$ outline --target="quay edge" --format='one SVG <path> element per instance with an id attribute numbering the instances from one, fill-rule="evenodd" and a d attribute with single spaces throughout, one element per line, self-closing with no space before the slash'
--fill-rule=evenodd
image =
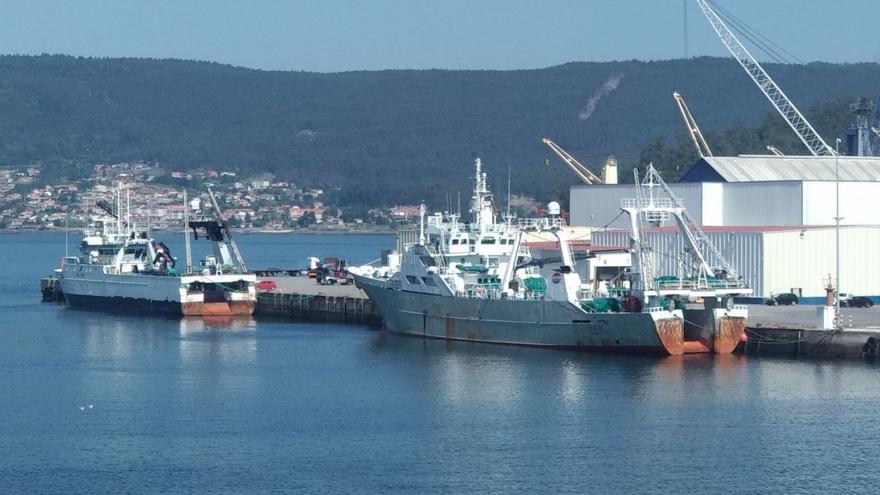
<path id="1" fill-rule="evenodd" d="M 814 359 L 856 359 L 880 357 L 880 328 L 855 328 L 835 331 L 800 328 L 782 328 L 764 327 L 754 320 L 745 330 L 748 338 L 747 342 L 737 342 L 736 353 L 757 357 L 796 357 Z M 290 321 L 334 322 L 365 325 L 375 328 L 382 328 L 382 318 L 372 301 L 365 297 L 333 296 L 317 294 L 321 286 L 315 285 L 299 293 L 262 293 L 258 295 L 254 317 L 258 319 L 272 319 Z M 41 278 L 41 290 L 44 302 L 64 302 L 64 296 L 55 277 Z M 730 335 L 740 335 L 734 330 Z"/>

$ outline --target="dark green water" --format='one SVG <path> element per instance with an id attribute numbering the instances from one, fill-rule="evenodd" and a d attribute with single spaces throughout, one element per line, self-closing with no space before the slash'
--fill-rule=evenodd
<path id="1" fill-rule="evenodd" d="M 877 493 L 880 480 L 877 419 L 880 412 L 880 368 L 861 362 L 805 362 L 748 358 L 693 356 L 673 358 L 620 357 L 420 340 L 386 335 L 363 327 L 244 321 L 218 324 L 82 312 L 39 302 L 38 278 L 55 266 L 63 252 L 63 235 L 12 235 L 0 237 L 7 262 L 0 286 L 0 493 L 306 493 L 735 493 Z M 306 255 L 339 255 L 360 263 L 394 243 L 388 236 L 261 236 L 243 236 L 240 246 L 253 267 L 302 265 Z"/>

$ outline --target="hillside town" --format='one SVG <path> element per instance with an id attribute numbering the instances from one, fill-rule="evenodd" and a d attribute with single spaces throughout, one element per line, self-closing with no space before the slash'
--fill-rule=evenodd
<path id="1" fill-rule="evenodd" d="M 185 215 L 183 193 L 186 188 L 193 200 L 203 193 L 207 184 L 212 186 L 228 220 L 237 228 L 274 231 L 301 230 L 375 230 L 417 221 L 420 205 L 400 205 L 387 208 L 341 208 L 327 205 L 325 191 L 318 188 L 303 188 L 287 181 L 277 180 L 270 175 L 244 177 L 233 171 L 202 170 L 185 172 L 163 170 L 158 166 L 141 163 L 117 163 L 113 164 L 95 164 L 88 176 L 77 180 L 48 180 L 43 177 L 41 167 L 36 165 L 0 168 L 0 230 L 11 231 L 73 228 L 85 225 L 102 213 L 96 204 L 102 200 L 114 205 L 117 190 L 121 184 L 131 202 L 131 212 L 134 223 L 155 230 L 179 229 Z"/>

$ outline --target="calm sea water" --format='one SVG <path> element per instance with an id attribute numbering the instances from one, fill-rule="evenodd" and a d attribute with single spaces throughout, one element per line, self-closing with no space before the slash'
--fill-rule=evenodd
<path id="1" fill-rule="evenodd" d="M 540 492 L 563 493 L 876 493 L 880 488 L 880 426 L 880 368 L 861 362 L 809 362 L 735 357 L 688 356 L 681 358 L 620 357 L 432 341 L 392 336 L 358 326 L 242 321 L 231 323 L 118 316 L 78 311 L 39 302 L 38 278 L 51 270 L 63 253 L 63 235 L 0 235 L 5 261 L 0 288 L 0 493 L 179 493 L 316 493 Z M 306 255 L 338 255 L 357 263 L 371 260 L 394 243 L 389 236 L 337 236 L 253 235 L 240 238 L 241 249 L 253 267 L 303 265 Z"/>

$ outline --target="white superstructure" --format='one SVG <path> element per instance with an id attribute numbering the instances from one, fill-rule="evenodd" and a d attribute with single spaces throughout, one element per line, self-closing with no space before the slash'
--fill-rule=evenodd
<path id="1" fill-rule="evenodd" d="M 85 229 L 78 256 L 65 257 L 61 272 L 60 283 L 65 299 L 71 306 L 100 308 L 123 312 L 167 313 L 181 315 L 249 315 L 253 313 L 256 300 L 255 275 L 247 273 L 234 263 L 222 235 L 223 226 L 212 220 L 190 223 L 194 231 L 198 228 L 205 228 L 217 254 L 205 258 L 198 267 L 178 268 L 169 248 L 164 244 L 148 237 L 146 232 L 139 232 L 121 213 L 121 201 L 117 201 L 117 210 L 102 205 L 108 215 Z"/>
<path id="2" fill-rule="evenodd" d="M 682 277 L 676 287 L 664 286 L 659 292 L 645 256 L 641 256 L 636 278 L 616 281 L 614 287 L 603 287 L 600 295 L 580 280 L 558 205 L 551 203 L 548 217 L 516 221 L 509 217 L 498 223 L 479 159 L 471 207 L 472 223 L 461 223 L 456 215 L 438 214 L 421 218 L 419 241 L 401 252 L 399 266 L 356 269 L 356 281 L 381 309 L 386 328 L 397 332 L 439 338 L 514 344 L 676 354 L 687 352 L 732 352 L 746 322 L 742 307 L 726 307 L 720 299 L 739 292 L 719 293 L 715 274 L 701 278 L 711 285 L 691 284 Z M 549 260 L 534 260 L 523 242 L 523 233 L 531 231 L 547 232 L 557 238 L 560 255 L 553 263 L 560 266 L 545 280 L 536 268 Z M 686 338 L 684 304 L 697 293 L 713 300 L 705 302 L 707 311 L 689 318 L 702 321 L 702 315 L 714 321 L 704 324 L 691 342 Z M 628 212 L 635 217 L 650 216 L 651 205 L 638 203 L 639 207 Z M 640 224 L 634 224 L 633 239 L 639 239 Z"/>

